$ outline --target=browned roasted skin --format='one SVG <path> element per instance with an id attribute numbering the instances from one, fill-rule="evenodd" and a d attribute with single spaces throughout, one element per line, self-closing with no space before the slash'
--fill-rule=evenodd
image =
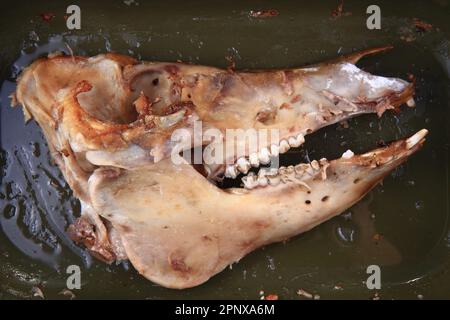
<path id="1" fill-rule="evenodd" d="M 410 139 L 364 155 L 299 165 L 298 169 L 282 168 L 264 181 L 270 182 L 266 188 L 250 183 L 250 176 L 243 180 L 246 189 L 219 190 L 211 181 L 224 175 L 234 177 L 239 168 L 235 158 L 225 160 L 232 165 L 205 166 L 209 181 L 186 162 L 176 165 L 169 158 L 176 144 L 171 138 L 177 128 L 193 133 L 194 122 L 201 119 L 204 129 L 216 129 L 224 134 L 227 129 L 279 129 L 278 141 L 271 140 L 266 147 L 287 145 L 298 146 L 303 142 L 303 137 L 327 125 L 364 113 L 382 113 L 405 102 L 412 105 L 413 85 L 400 79 L 373 76 L 353 65 L 362 57 L 388 48 L 379 48 L 356 53 L 333 61 L 304 68 L 250 72 L 234 72 L 215 68 L 174 63 L 146 63 L 116 54 L 100 55 L 92 58 L 57 56 L 38 60 L 25 70 L 19 80 L 16 95 L 25 112 L 36 120 L 44 132 L 52 153 L 74 193 L 82 201 L 84 217 L 70 230 L 76 241 L 85 243 L 94 253 L 109 261 L 128 257 L 139 272 L 152 281 L 171 288 L 183 288 L 198 285 L 257 247 L 294 236 L 337 214 L 357 201 L 393 168 L 401 163 L 422 145 L 426 131 L 422 131 Z M 202 138 L 189 147 L 205 145 L 210 141 Z M 246 150 L 243 161 L 249 161 L 250 151 Z M 234 136 L 234 143 L 243 143 Z M 229 138 L 223 135 L 223 144 Z"/>

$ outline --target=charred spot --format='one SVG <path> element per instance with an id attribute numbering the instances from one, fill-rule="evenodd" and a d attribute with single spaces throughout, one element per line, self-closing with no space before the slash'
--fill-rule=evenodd
<path id="1" fill-rule="evenodd" d="M 329 198 L 328 194 L 327 196 L 322 197 L 321 201 L 324 202 L 326 202 Z"/>
<path id="2" fill-rule="evenodd" d="M 257 228 L 268 228 L 270 225 L 270 223 L 263 221 L 256 221 L 253 225 Z"/>
<path id="3" fill-rule="evenodd" d="M 301 96 L 300 95 L 296 95 L 291 99 L 291 103 L 293 103 L 293 104 L 301 100 Z"/>
<path id="4" fill-rule="evenodd" d="M 202 236 L 202 239 L 205 241 L 212 241 L 211 237 L 207 236 L 209 235 L 206 235 Z"/>
<path id="5" fill-rule="evenodd" d="M 109 179 L 112 179 L 117 177 L 120 176 L 121 172 L 122 171 L 118 168 L 109 168 L 107 169 L 103 169 L 101 172 L 102 176 Z"/>
<path id="6" fill-rule="evenodd" d="M 176 75 L 177 74 L 179 70 L 178 66 L 177 66 L 173 64 L 169 64 L 171 65 L 166 65 L 164 68 L 165 71 L 172 75 Z"/>
<path id="7" fill-rule="evenodd" d="M 189 272 L 191 270 L 186 264 L 183 257 L 174 255 L 170 255 L 168 259 L 169 261 L 169 263 L 173 270 L 185 273 Z"/>
<path id="8" fill-rule="evenodd" d="M 284 103 L 278 108 L 283 109 L 291 109 L 291 107 L 289 103 Z"/>
<path id="9" fill-rule="evenodd" d="M 163 111 L 163 115 L 169 115 L 177 112 L 183 109 L 191 110 L 194 109 L 195 105 L 190 101 L 185 101 L 187 102 L 177 102 L 169 105 L 165 107 Z"/>
<path id="10" fill-rule="evenodd" d="M 120 225 L 121 230 L 125 233 L 131 233 L 132 231 L 130 227 L 126 225 Z"/>
<path id="11" fill-rule="evenodd" d="M 257 113 L 256 118 L 256 120 L 264 124 L 268 124 L 272 123 L 275 119 L 277 114 L 277 110 L 275 109 L 266 108 L 266 109 L 261 110 Z"/>

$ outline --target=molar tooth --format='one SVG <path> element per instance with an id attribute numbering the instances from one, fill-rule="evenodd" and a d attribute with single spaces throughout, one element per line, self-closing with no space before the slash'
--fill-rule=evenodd
<path id="1" fill-rule="evenodd" d="M 301 133 L 299 134 L 298 134 L 296 138 L 297 142 L 298 143 L 300 144 L 298 145 L 302 145 L 305 141 L 304 135 Z"/>
<path id="2" fill-rule="evenodd" d="M 247 173 L 250 168 L 250 162 L 244 157 L 242 157 L 238 159 L 236 163 L 237 165 L 237 169 L 241 172 L 245 174 L 246 173 Z"/>
<path id="3" fill-rule="evenodd" d="M 280 141 L 279 148 L 279 153 L 284 154 L 282 153 L 286 153 L 290 148 L 290 146 L 288 142 L 284 139 Z"/>
<path id="4" fill-rule="evenodd" d="M 295 166 L 294 169 L 295 173 L 300 176 L 301 175 L 304 173 L 304 166 L 303 168 L 302 164 L 299 164 Z"/>
<path id="5" fill-rule="evenodd" d="M 292 147 L 299 147 L 300 145 L 300 143 L 298 143 L 296 137 L 290 137 L 288 138 L 288 142 L 291 148 Z"/>
<path id="6" fill-rule="evenodd" d="M 238 173 L 237 172 L 236 167 L 234 165 L 231 165 L 227 166 L 227 167 L 225 171 L 225 177 L 232 178 L 236 178 Z"/>
<path id="7" fill-rule="evenodd" d="M 286 169 L 286 174 L 289 174 L 287 175 L 294 173 L 295 171 L 295 170 L 294 166 L 290 165 L 292 166 L 288 166 Z"/>
<path id="8" fill-rule="evenodd" d="M 258 173 L 258 178 L 260 177 L 264 177 L 269 173 L 267 169 L 265 168 L 263 168 L 259 170 Z"/>
<path id="9" fill-rule="evenodd" d="M 259 160 L 261 164 L 266 164 L 270 163 L 270 154 L 269 150 L 265 147 L 266 148 L 262 148 L 259 152 L 258 155 Z"/>
<path id="10" fill-rule="evenodd" d="M 275 186 L 279 184 L 281 180 L 279 176 L 278 175 L 274 175 L 272 176 L 268 176 L 269 184 L 273 186 Z"/>
<path id="11" fill-rule="evenodd" d="M 272 157 L 277 157 L 279 154 L 279 146 L 275 144 L 272 144 L 270 147 L 270 152 Z"/>
<path id="12" fill-rule="evenodd" d="M 255 188 L 258 184 L 255 176 L 253 172 L 251 172 L 246 176 L 245 176 L 241 179 L 243 183 L 245 188 L 250 189 L 251 189 Z"/>
<path id="13" fill-rule="evenodd" d="M 263 186 L 263 187 L 268 185 L 268 178 L 264 176 L 260 177 L 258 177 L 258 181 L 257 179 L 259 186 Z"/>
<path id="14" fill-rule="evenodd" d="M 258 153 L 252 153 L 251 155 L 250 153 L 249 160 L 250 164 L 254 167 L 259 167 L 260 163 L 258 157 Z"/>
<path id="15" fill-rule="evenodd" d="M 349 159 L 353 157 L 354 155 L 354 154 L 350 149 L 348 150 L 342 154 L 342 158 L 347 159 Z"/>
<path id="16" fill-rule="evenodd" d="M 282 166 L 278 169 L 278 173 L 281 175 L 285 175 L 286 173 L 287 168 L 283 166 Z"/>
<path id="17" fill-rule="evenodd" d="M 320 166 L 317 160 L 313 160 L 311 163 L 311 167 L 315 170 L 319 170 L 320 168 Z"/>

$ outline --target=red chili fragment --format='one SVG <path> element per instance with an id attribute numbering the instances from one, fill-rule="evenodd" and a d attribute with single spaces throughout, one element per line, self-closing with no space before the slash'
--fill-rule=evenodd
<path id="1" fill-rule="evenodd" d="M 249 12 L 249 16 L 252 17 L 257 18 L 261 18 L 274 17 L 279 15 L 279 14 L 278 10 L 274 9 L 269 9 L 265 10 L 260 10 L 256 11 L 252 10 Z"/>
<path id="2" fill-rule="evenodd" d="M 52 19 L 55 18 L 55 14 L 51 13 L 52 12 L 49 12 L 45 13 L 41 13 L 40 16 L 41 17 L 43 21 L 47 22 L 51 22 Z"/>
<path id="3" fill-rule="evenodd" d="M 433 28 L 432 24 L 427 23 L 417 18 L 413 18 L 413 23 L 416 28 L 418 31 L 422 31 L 424 32 L 432 29 Z"/>

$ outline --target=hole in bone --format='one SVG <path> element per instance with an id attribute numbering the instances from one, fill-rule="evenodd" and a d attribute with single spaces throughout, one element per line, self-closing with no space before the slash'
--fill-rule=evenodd
<path id="1" fill-rule="evenodd" d="M 357 179 L 354 179 L 353 183 L 356 184 L 362 179 L 359 178 L 355 178 Z"/>
<path id="2" fill-rule="evenodd" d="M 151 108 L 154 115 L 162 115 L 164 111 L 164 107 L 182 101 L 178 91 L 174 90 L 173 81 L 163 72 L 152 70 L 147 70 L 137 75 L 130 82 L 131 92 L 126 101 L 126 105 L 132 105 L 135 100 L 138 98 L 142 91 L 144 94 L 152 104 Z"/>
<path id="3" fill-rule="evenodd" d="M 306 204 L 308 205 L 312 203 L 311 202 L 310 200 L 306 200 L 305 203 Z"/>
<path id="4" fill-rule="evenodd" d="M 325 196 L 320 200 L 323 202 L 327 201 L 329 198 L 329 196 Z"/>

